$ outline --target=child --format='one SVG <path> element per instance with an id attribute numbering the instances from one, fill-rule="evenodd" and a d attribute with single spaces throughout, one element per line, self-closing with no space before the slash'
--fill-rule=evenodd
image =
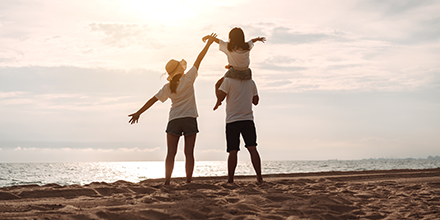
<path id="1" fill-rule="evenodd" d="M 256 137 L 257 139 L 252 108 L 252 104 L 257 105 L 259 101 L 259 98 L 256 85 L 252 79 L 248 80 L 241 80 L 228 77 L 223 77 L 224 80 L 217 92 L 217 101 L 214 107 L 214 112 L 221 104 L 226 97 L 226 135 L 228 158 L 228 183 L 233 183 L 235 170 L 237 163 L 238 154 L 240 142 L 240 133 L 243 138 L 245 145 L 249 152 L 254 169 L 256 173 L 258 183 L 264 182 L 261 173 L 261 160 L 257 148 Z"/>
<path id="2" fill-rule="evenodd" d="M 261 37 L 255 38 L 245 43 L 245 38 L 243 30 L 241 28 L 235 27 L 229 33 L 229 42 L 225 42 L 220 39 L 216 38 L 213 41 L 219 44 L 219 49 L 226 54 L 229 64 L 224 67 L 229 70 L 223 76 L 241 80 L 247 80 L 252 78 L 252 73 L 249 67 L 250 63 L 250 51 L 253 47 L 254 43 L 258 41 L 265 42 L 265 37 Z M 223 77 L 216 83 L 216 91 L 223 81 Z M 202 38 L 204 42 L 212 36 L 208 35 Z"/>
<path id="3" fill-rule="evenodd" d="M 167 80 L 170 82 L 165 84 L 159 92 L 144 104 L 144 106 L 135 113 L 129 115 L 130 118 L 129 123 L 133 124 L 138 122 L 140 115 L 148 109 L 157 101 L 165 102 L 169 97 L 172 103 L 169 114 L 169 120 L 166 131 L 167 135 L 167 154 L 165 162 L 165 185 L 170 185 L 170 181 L 174 166 L 174 161 L 177 150 L 179 138 L 183 134 L 185 138 L 185 145 L 186 177 L 186 182 L 191 183 L 194 166 L 194 149 L 196 137 L 196 133 L 198 133 L 198 128 L 196 119 L 198 116 L 193 84 L 198 74 L 198 70 L 200 64 L 217 35 L 213 33 L 209 35 L 209 39 L 205 46 L 198 56 L 192 68 L 185 74 L 186 64 L 186 60 L 179 61 L 171 59 L 167 64 L 165 68 L 168 74 Z"/>

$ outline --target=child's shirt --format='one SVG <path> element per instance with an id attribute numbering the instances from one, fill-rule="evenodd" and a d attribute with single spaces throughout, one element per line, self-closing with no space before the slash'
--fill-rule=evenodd
<path id="1" fill-rule="evenodd" d="M 197 78 L 198 74 L 197 68 L 193 66 L 189 71 L 180 78 L 178 86 L 175 93 L 171 93 L 171 90 L 169 86 L 170 83 L 166 83 L 158 92 L 155 97 L 162 102 L 165 102 L 169 97 L 172 101 L 169 114 L 169 121 L 180 118 L 188 117 L 197 118 L 198 114 L 197 109 L 195 97 L 194 86 L 195 79 Z"/>
<path id="2" fill-rule="evenodd" d="M 226 101 L 226 123 L 229 123 L 237 121 L 249 120 L 253 120 L 252 101 L 254 96 L 258 95 L 257 87 L 253 80 L 240 80 L 226 77 L 221 85 L 219 89 L 227 94 Z"/>
<path id="3" fill-rule="evenodd" d="M 227 55 L 228 62 L 232 67 L 237 69 L 240 70 L 249 68 L 250 62 L 250 51 L 253 47 L 254 45 L 252 41 L 253 40 L 248 41 L 249 46 L 249 50 L 244 50 L 240 49 L 230 52 L 227 47 L 228 43 L 223 41 L 219 38 L 219 50 L 223 52 Z"/>

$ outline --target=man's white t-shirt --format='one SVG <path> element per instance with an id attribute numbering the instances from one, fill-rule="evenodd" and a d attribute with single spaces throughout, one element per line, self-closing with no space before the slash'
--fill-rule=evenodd
<path id="1" fill-rule="evenodd" d="M 169 115 L 169 121 L 180 118 L 188 117 L 197 118 L 198 114 L 197 109 L 195 97 L 194 86 L 195 79 L 197 78 L 198 74 L 197 68 L 193 66 L 189 71 L 180 78 L 180 81 L 175 93 L 171 93 L 169 83 L 165 84 L 159 92 L 154 96 L 159 100 L 164 103 L 169 97 L 172 101 Z"/>
<path id="2" fill-rule="evenodd" d="M 248 41 L 249 46 L 249 50 L 243 50 L 241 49 L 230 52 L 227 47 L 228 43 L 223 41 L 219 38 L 219 50 L 223 52 L 227 55 L 227 58 L 230 65 L 234 67 L 239 69 L 248 68 L 250 64 L 250 51 L 253 47 L 254 45 L 252 41 L 253 40 Z"/>
<path id="3" fill-rule="evenodd" d="M 227 94 L 226 101 L 226 123 L 229 123 L 237 121 L 249 120 L 253 120 L 252 101 L 254 96 L 258 95 L 257 87 L 253 80 L 241 80 L 225 77 L 224 80 L 219 89 Z"/>

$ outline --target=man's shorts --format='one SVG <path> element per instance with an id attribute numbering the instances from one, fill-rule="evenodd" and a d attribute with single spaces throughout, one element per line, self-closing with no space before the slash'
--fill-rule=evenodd
<path id="1" fill-rule="evenodd" d="M 241 134 L 245 143 L 245 148 L 252 146 L 257 146 L 256 139 L 257 139 L 255 125 L 253 121 L 251 120 L 246 120 L 244 121 L 239 121 L 228 123 L 226 125 L 226 134 L 227 148 L 227 152 L 229 152 L 233 150 L 240 150 L 239 146 L 240 144 L 240 134 Z"/>
<path id="2" fill-rule="evenodd" d="M 197 119 L 195 118 L 190 117 L 187 117 L 183 118 L 179 118 L 169 121 L 166 129 L 166 133 L 172 134 L 177 136 L 186 135 L 194 134 L 199 132 L 198 128 Z"/>

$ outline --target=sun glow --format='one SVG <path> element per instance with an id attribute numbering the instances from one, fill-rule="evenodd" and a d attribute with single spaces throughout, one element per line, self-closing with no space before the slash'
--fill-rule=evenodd
<path id="1" fill-rule="evenodd" d="M 202 9 L 206 1 L 198 0 L 187 1 L 177 0 L 146 1 L 144 0 L 131 0 L 123 2 L 126 4 L 128 9 L 130 13 L 133 13 L 143 19 L 156 22 L 163 24 L 178 24 L 187 19 L 197 16 Z"/>

